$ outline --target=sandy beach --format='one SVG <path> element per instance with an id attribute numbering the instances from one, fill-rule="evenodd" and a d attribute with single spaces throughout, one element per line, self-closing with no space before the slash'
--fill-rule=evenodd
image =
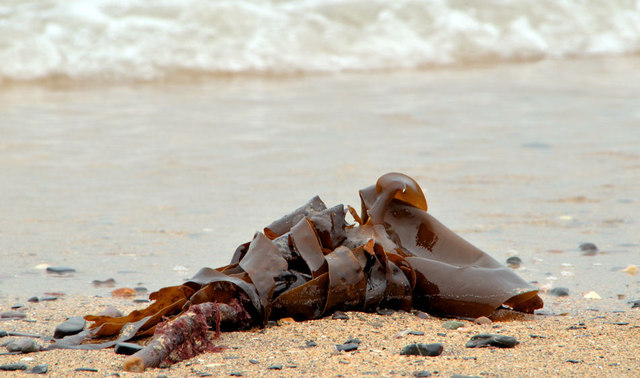
<path id="1" fill-rule="evenodd" d="M 625 312 L 599 311 L 600 301 L 543 296 L 546 301 L 554 302 L 561 308 L 571 309 L 571 314 L 527 316 L 514 321 L 498 321 L 483 326 L 464 319 L 462 327 L 454 330 L 443 328 L 446 319 L 432 317 L 422 318 L 410 313 L 398 312 L 388 315 L 354 312 L 348 312 L 349 320 L 322 319 L 302 322 L 282 319 L 277 325 L 245 331 L 224 333 L 214 344 L 224 348 L 220 353 L 206 353 L 163 369 L 149 369 L 142 375 L 123 372 L 122 367 L 124 356 L 115 354 L 112 349 L 97 351 L 61 350 L 1 356 L 0 364 L 23 363 L 30 367 L 46 364 L 51 376 L 164 376 L 328 376 L 412 376 L 429 371 L 433 376 L 449 377 L 455 375 L 502 377 L 519 376 L 637 376 L 640 372 L 640 365 L 637 358 L 640 348 L 637 341 L 640 336 L 640 309 L 629 306 Z M 51 336 L 56 326 L 68 317 L 99 312 L 110 304 L 127 313 L 141 305 L 125 299 L 70 296 L 53 301 L 30 303 L 21 309 L 27 316 L 21 320 L 2 320 L 0 328 L 9 332 L 20 332 Z M 466 348 L 465 343 L 474 335 L 483 333 L 514 336 L 520 342 L 513 348 Z M 414 343 L 441 343 L 444 349 L 441 355 L 434 357 L 399 355 L 403 346 Z M 357 350 L 349 352 L 338 352 L 335 344 L 342 344 L 351 338 L 358 338 L 361 342 Z M 5 297 L 0 301 L 0 312 L 8 311 L 15 302 Z M 96 369 L 93 373 L 76 369 Z M 317 346 L 306 346 L 313 340 Z M 416 330 L 417 335 L 406 332 Z M 27 298 L 19 298 L 23 304 Z"/>

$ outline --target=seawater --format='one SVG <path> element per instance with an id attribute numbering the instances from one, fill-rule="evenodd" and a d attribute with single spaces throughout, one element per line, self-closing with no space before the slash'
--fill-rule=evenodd
<path id="1" fill-rule="evenodd" d="M 640 59 L 638 55 L 638 2 L 524 2 L 496 1 L 368 2 L 350 1 L 166 2 L 67 1 L 4 1 L 0 10 L 0 295 L 22 299 L 48 291 L 109 295 L 110 288 L 94 288 L 90 281 L 114 278 L 118 287 L 146 286 L 150 290 L 181 283 L 201 267 L 226 265 L 235 249 L 271 222 L 319 194 L 328 205 L 360 203 L 356 192 L 389 171 L 404 171 L 423 186 L 432 215 L 501 262 L 516 254 L 524 261 L 517 273 L 543 287 L 567 286 L 575 298 L 593 289 L 619 309 L 629 308 L 625 300 L 640 296 L 639 278 L 620 271 L 630 264 L 640 265 L 638 223 L 638 188 L 640 184 Z M 74 267 L 78 272 L 69 276 L 50 275 L 42 269 L 45 265 Z M 577 246 L 591 241 L 601 249 L 595 256 L 583 256 Z"/>
<path id="2" fill-rule="evenodd" d="M 33 80 L 59 77 L 95 81 L 130 80 L 151 80 L 187 74 L 256 73 L 279 74 L 401 69 L 489 62 L 526 61 L 553 58 L 640 53 L 640 0 L 583 1 L 579 0 L 434 0 L 426 1 L 404 0 L 246 0 L 224 1 L 182 0 L 144 1 L 94 0 L 4 0 L 0 5 L 0 80 Z"/>

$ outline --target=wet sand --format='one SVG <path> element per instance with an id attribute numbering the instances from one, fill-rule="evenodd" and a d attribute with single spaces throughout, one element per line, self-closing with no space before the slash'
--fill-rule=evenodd
<path id="1" fill-rule="evenodd" d="M 599 301 L 581 299 L 555 298 L 544 296 L 545 300 L 558 302 L 559 307 L 581 309 L 575 315 L 555 316 L 535 315 L 519 320 L 480 325 L 465 320 L 463 328 L 452 330 L 443 328 L 444 319 L 431 317 L 423 320 L 412 314 L 399 312 L 389 315 L 348 312 L 349 320 L 324 319 L 301 322 L 281 320 L 278 326 L 222 334 L 214 345 L 226 347 L 221 353 L 206 353 L 164 369 L 151 369 L 139 376 L 228 376 L 235 373 L 250 376 L 411 376 L 419 371 L 429 371 L 435 376 L 448 377 L 454 374 L 497 377 L 525 376 L 637 376 L 640 372 L 637 356 L 640 351 L 640 309 L 632 309 L 629 304 L 625 312 L 598 311 Z M 12 332 L 23 332 L 51 335 L 56 325 L 65 320 L 67 316 L 94 313 L 111 304 L 125 312 L 136 308 L 131 300 L 72 296 L 53 301 L 29 304 L 25 310 L 28 320 L 0 321 L 0 328 Z M 122 371 L 123 357 L 110 350 L 82 351 L 59 350 L 1 357 L 1 363 L 23 362 L 30 367 L 41 364 L 48 364 L 48 374 L 55 376 L 83 376 L 91 373 L 74 371 L 79 368 L 94 368 L 99 376 L 135 376 Z M 520 343 L 511 349 L 489 348 L 464 348 L 470 337 L 480 333 L 502 334 L 515 337 Z M 444 352 L 438 357 L 403 356 L 399 354 L 403 346 L 413 343 L 442 343 Z M 337 352 L 335 346 L 357 336 L 362 342 L 354 352 Z M 0 311 L 6 311 L 14 302 L 5 298 L 0 301 Z M 425 335 L 398 335 L 407 330 L 420 331 Z M 306 347 L 308 341 L 316 341 L 317 347 Z M 282 365 L 280 370 L 268 369 L 275 365 Z"/>

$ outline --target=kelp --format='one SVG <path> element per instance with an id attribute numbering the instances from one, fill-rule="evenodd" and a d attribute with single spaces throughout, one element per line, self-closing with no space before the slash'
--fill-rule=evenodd
<path id="1" fill-rule="evenodd" d="M 516 311 L 531 313 L 543 305 L 536 289 L 484 252 L 464 240 L 427 213 L 428 207 L 424 194 L 415 180 L 401 173 L 389 173 L 379 178 L 375 185 L 360 190 L 361 212 L 339 205 L 328 209 L 317 195 L 301 207 L 264 228 L 263 232 L 256 233 L 251 241 L 237 247 L 229 265 L 215 269 L 203 268 L 191 279 L 181 285 L 163 288 L 149 296 L 154 302 L 146 308 L 122 317 L 98 316 L 89 315 L 84 318 L 93 322 L 91 328 L 73 342 L 60 341 L 59 347 L 87 348 L 109 346 L 114 342 L 95 344 L 87 343 L 107 337 L 116 337 L 117 341 L 152 335 L 160 321 L 184 319 L 176 324 L 192 324 L 186 317 L 197 306 L 212 304 L 219 305 L 195 311 L 206 312 L 209 319 L 217 318 L 217 330 L 224 329 L 224 320 L 229 320 L 227 330 L 236 330 L 265 324 L 268 320 L 289 317 L 299 320 L 320 318 L 338 310 L 371 311 L 381 308 L 406 310 L 417 309 L 439 316 L 466 317 L 490 316 L 497 308 L 506 307 Z M 347 211 L 354 217 L 355 225 L 346 221 Z M 84 343 L 74 347 L 79 339 Z"/>

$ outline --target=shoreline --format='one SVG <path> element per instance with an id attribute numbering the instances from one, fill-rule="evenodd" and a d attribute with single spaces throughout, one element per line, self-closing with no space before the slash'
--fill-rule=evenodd
<path id="1" fill-rule="evenodd" d="M 640 310 L 629 306 L 625 311 L 600 311 L 587 299 L 562 298 L 563 305 L 576 311 L 563 316 L 540 315 L 528 316 L 523 320 L 503 321 L 482 325 L 463 319 L 464 326 L 456 330 L 445 329 L 442 324 L 450 319 L 433 317 L 421 318 L 411 313 L 397 312 L 390 315 L 355 312 L 348 312 L 349 320 L 334 320 L 329 317 L 316 320 L 300 322 L 284 319 L 275 326 L 235 332 L 224 332 L 213 344 L 225 347 L 220 353 L 205 353 L 163 369 L 149 369 L 141 376 L 265 376 L 298 376 L 303 375 L 326 376 L 414 376 L 419 372 L 430 372 L 434 376 L 449 377 L 456 374 L 475 376 L 552 376 L 556 375 L 589 376 L 638 376 L 640 369 L 636 360 L 640 347 L 636 341 L 640 335 Z M 26 319 L 0 321 L 0 329 L 10 332 L 20 332 L 51 336 L 55 327 L 68 317 L 98 313 L 111 304 L 125 313 L 147 305 L 134 303 L 129 299 L 70 296 L 51 301 L 31 303 L 20 297 Z M 112 348 L 98 351 L 62 350 L 2 356 L 0 365 L 24 362 L 29 368 L 46 363 L 49 376 L 87 375 L 87 371 L 75 371 L 80 368 L 96 369 L 101 376 L 133 376 L 121 369 L 125 356 L 115 354 Z M 473 336 L 482 333 L 514 336 L 520 343 L 513 348 L 466 348 L 465 343 Z M 414 343 L 441 343 L 444 349 L 441 355 L 435 357 L 399 355 L 402 347 Z M 334 345 L 344 343 L 351 338 L 359 338 L 361 342 L 357 350 L 350 352 L 338 352 Z M 10 311 L 16 300 L 5 295 L 0 300 L 0 312 Z M 545 295 L 545 301 L 557 301 Z M 317 346 L 306 346 L 312 340 Z M 41 345 L 47 344 L 42 340 L 36 340 Z M 3 343 L 13 337 L 4 337 Z M 418 335 L 406 333 L 414 330 Z"/>

